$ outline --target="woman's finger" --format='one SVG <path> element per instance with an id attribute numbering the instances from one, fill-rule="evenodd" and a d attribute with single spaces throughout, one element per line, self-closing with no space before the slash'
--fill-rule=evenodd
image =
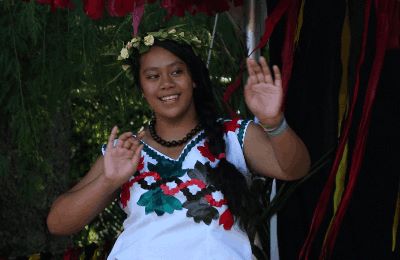
<path id="1" fill-rule="evenodd" d="M 126 132 L 122 134 L 118 137 L 118 139 L 117 144 L 114 146 L 121 148 L 125 148 L 127 146 L 126 141 L 128 140 L 130 140 L 128 139 L 132 137 L 132 132 Z"/>
<path id="2" fill-rule="evenodd" d="M 248 79 L 248 84 L 250 85 L 259 83 L 258 82 L 258 80 L 256 74 L 254 70 L 254 65 L 255 61 L 253 59 L 249 58 L 248 57 L 246 61 L 247 65 L 247 68 L 249 76 Z"/>
<path id="3" fill-rule="evenodd" d="M 137 167 L 138 164 L 141 156 L 141 152 L 143 148 L 143 144 L 139 145 L 139 146 L 134 153 L 131 160 L 133 164 Z"/>
<path id="4" fill-rule="evenodd" d="M 132 149 L 130 148 L 135 145 L 135 140 L 134 142 L 133 138 L 129 138 L 131 139 L 127 139 L 125 142 L 124 141 L 123 148 L 130 150 L 128 149 Z"/>
<path id="5" fill-rule="evenodd" d="M 263 72 L 260 66 L 257 62 L 258 61 L 252 60 L 252 64 L 251 62 L 252 68 L 255 74 L 257 79 L 257 83 L 264 83 L 265 81 L 265 76 L 264 78 Z"/>
<path id="6" fill-rule="evenodd" d="M 111 150 L 114 146 L 114 141 L 116 138 L 118 131 L 118 127 L 116 126 L 115 125 L 112 129 L 108 139 L 107 148 L 109 150 Z"/>
<path id="7" fill-rule="evenodd" d="M 264 79 L 266 83 L 274 84 L 273 83 L 273 78 L 270 70 L 265 58 L 264 57 L 260 57 L 260 59 L 259 59 L 262 69 L 264 75 Z"/>
<path id="8" fill-rule="evenodd" d="M 274 65 L 273 67 L 274 75 L 275 79 L 274 84 L 275 85 L 278 87 L 282 87 L 282 78 L 280 70 L 278 66 Z"/>
<path id="9" fill-rule="evenodd" d="M 122 141 L 125 141 L 131 138 L 132 137 L 132 133 L 130 132 L 124 132 L 124 133 L 120 135 L 118 139 Z"/>

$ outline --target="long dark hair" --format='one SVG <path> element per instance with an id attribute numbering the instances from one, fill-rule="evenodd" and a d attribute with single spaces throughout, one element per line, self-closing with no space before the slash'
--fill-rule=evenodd
<path id="1" fill-rule="evenodd" d="M 262 212 L 265 208 L 264 201 L 260 196 L 265 195 L 264 191 L 260 194 L 259 190 L 265 185 L 258 185 L 249 186 L 245 178 L 236 168 L 236 167 L 224 158 L 221 158 L 216 168 L 209 167 L 209 175 L 211 183 L 223 193 L 228 202 L 229 209 L 241 227 L 247 232 L 252 246 L 253 254 L 260 259 L 264 259 L 267 251 L 265 247 L 267 243 L 263 243 L 264 238 L 268 235 L 264 225 L 268 221 L 257 218 L 262 215 Z M 203 61 L 193 51 L 191 46 L 179 44 L 170 40 L 158 41 L 156 40 L 153 46 L 161 47 L 169 51 L 182 60 L 188 66 L 192 79 L 196 85 L 193 92 L 194 102 L 197 115 L 207 137 L 210 151 L 216 158 L 220 154 L 225 152 L 225 142 L 223 138 L 224 132 L 222 121 L 218 121 L 219 116 L 212 89 L 212 84 L 210 79 L 209 72 Z M 140 60 L 136 58 L 133 65 L 134 69 L 134 77 L 136 85 L 140 86 L 139 74 L 140 66 Z M 257 233 L 262 244 L 261 248 L 255 245 L 255 239 Z"/>

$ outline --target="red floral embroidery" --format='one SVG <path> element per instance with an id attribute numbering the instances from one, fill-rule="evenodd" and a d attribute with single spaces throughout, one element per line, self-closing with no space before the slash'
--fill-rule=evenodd
<path id="1" fill-rule="evenodd" d="M 123 184 L 121 188 L 121 192 L 120 199 L 122 206 L 124 209 L 126 207 L 128 202 L 130 199 L 130 189 L 134 183 L 149 176 L 152 176 L 156 181 L 160 179 L 160 177 L 158 173 L 154 172 L 146 172 L 144 173 L 139 175 Z M 143 157 L 142 157 L 139 163 L 138 169 L 139 171 L 139 167 L 142 163 L 143 165 Z M 143 166 L 142 164 L 141 168 L 142 170 L 143 168 Z"/>
<path id="2" fill-rule="evenodd" d="M 174 195 L 180 191 L 182 189 L 187 187 L 191 185 L 195 185 L 202 189 L 206 188 L 206 184 L 200 180 L 198 179 L 192 179 L 190 180 L 185 182 L 176 187 L 171 189 L 165 184 L 160 185 L 160 187 L 164 193 L 164 194 L 169 195 Z"/>
<path id="3" fill-rule="evenodd" d="M 139 161 L 137 168 L 137 171 L 139 171 L 143 170 L 144 166 L 144 157 L 142 156 Z"/>
<path id="4" fill-rule="evenodd" d="M 241 126 L 238 123 L 239 119 L 237 118 L 238 119 L 229 120 L 231 121 L 224 122 L 224 127 L 225 133 L 228 133 L 230 131 L 234 132 Z"/>
<path id="5" fill-rule="evenodd" d="M 225 205 L 227 204 L 227 200 L 223 199 L 222 199 L 218 201 L 217 201 L 213 198 L 211 194 L 207 194 L 209 195 L 205 195 L 204 198 L 208 201 L 211 206 L 218 207 L 222 207 L 220 206 Z"/>
<path id="6" fill-rule="evenodd" d="M 229 209 L 228 209 L 220 216 L 219 221 L 219 225 L 223 225 L 224 229 L 226 230 L 230 230 L 232 227 L 234 223 L 234 220 L 232 215 Z"/>
<path id="7" fill-rule="evenodd" d="M 214 162 L 216 159 L 216 157 L 211 153 L 209 149 L 209 145 L 207 141 L 206 143 L 205 141 L 204 146 L 199 146 L 196 148 L 200 151 L 201 155 L 205 157 L 212 162 Z"/>
<path id="8" fill-rule="evenodd" d="M 133 179 L 123 184 L 121 190 L 120 200 L 123 208 L 125 208 L 126 207 L 128 202 L 130 198 L 130 188 L 133 184 L 134 183 Z"/>
<path id="9" fill-rule="evenodd" d="M 136 182 L 149 176 L 152 176 L 156 181 L 160 179 L 161 178 L 159 174 L 156 172 L 145 172 L 141 174 L 140 175 L 135 177 L 133 180 L 135 182 Z"/>
<path id="10" fill-rule="evenodd" d="M 161 186 L 160 184 L 160 187 L 164 193 L 164 194 L 173 196 L 174 195 L 179 192 L 181 188 L 179 187 L 181 186 L 177 186 L 174 188 L 170 189 L 166 184 L 162 184 Z"/>
<path id="11" fill-rule="evenodd" d="M 191 185 L 196 185 L 201 189 L 202 189 L 206 188 L 206 184 L 200 180 L 198 179 L 192 179 L 186 182 L 181 184 L 182 188 L 187 187 Z"/>

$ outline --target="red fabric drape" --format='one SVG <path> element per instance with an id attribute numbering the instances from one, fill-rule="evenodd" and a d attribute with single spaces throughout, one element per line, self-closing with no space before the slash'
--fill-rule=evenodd
<path id="1" fill-rule="evenodd" d="M 349 180 L 343 197 L 339 206 L 330 231 L 327 235 L 326 240 L 321 251 L 320 260 L 330 256 L 333 250 L 335 242 L 339 232 L 340 227 L 349 204 L 351 198 L 359 175 L 362 162 L 364 156 L 371 116 L 371 113 L 375 98 L 381 71 L 383 65 L 390 28 L 392 24 L 391 18 L 393 17 L 392 13 L 395 4 L 394 0 L 375 0 L 374 4 L 376 11 L 377 23 L 375 41 L 376 51 L 373 64 L 370 75 L 363 107 L 363 115 L 357 132 L 357 136 L 353 153 L 351 166 L 349 172 Z"/>
<path id="2" fill-rule="evenodd" d="M 368 23 L 371 4 L 371 0 L 367 0 L 365 4 L 364 19 L 364 29 L 362 39 L 362 43 L 359 61 L 358 61 L 356 69 L 356 80 L 348 116 L 344 123 L 344 128 L 341 135 L 334 162 L 327 181 L 321 195 L 314 212 L 310 227 L 310 229 L 299 255 L 299 259 L 310 259 L 311 247 L 312 244 L 315 239 L 317 232 L 321 225 L 327 209 L 334 185 L 336 173 L 343 154 L 344 149 L 350 132 L 350 128 L 358 95 L 361 66 L 363 64 L 365 56 L 365 50 L 367 39 Z"/>
<path id="3" fill-rule="evenodd" d="M 92 19 L 99 19 L 103 16 L 104 6 L 104 0 L 84 0 L 84 11 L 86 15 Z"/>
<path id="4" fill-rule="evenodd" d="M 346 189 L 330 228 L 328 232 L 320 254 L 319 259 L 325 259 L 331 256 L 339 230 L 353 193 L 360 171 L 365 150 L 368 133 L 368 128 L 370 124 L 371 113 L 374 102 L 385 54 L 388 44 L 390 30 L 390 26 L 396 25 L 393 20 L 395 16 L 393 13 L 395 5 L 395 0 L 374 0 L 374 6 L 376 10 L 376 33 L 375 38 L 376 50 L 373 64 L 368 82 L 366 94 L 363 105 L 363 111 L 361 120 L 358 126 L 357 135 L 352 156 L 348 182 Z M 340 138 L 339 144 L 334 163 L 327 182 L 322 193 L 315 210 L 311 225 L 310 230 L 299 256 L 300 259 L 309 259 L 311 249 L 311 245 L 321 224 L 326 213 L 327 207 L 333 188 L 336 174 L 340 160 L 343 154 L 344 147 L 348 139 L 355 106 L 358 97 L 361 67 L 364 61 L 368 31 L 368 26 L 372 1 L 366 1 L 364 16 L 364 27 L 361 51 L 359 60 L 356 70 L 356 81 L 348 117 L 345 122 L 342 136 Z"/>
<path id="5" fill-rule="evenodd" d="M 393 14 L 390 25 L 391 25 L 391 28 L 389 32 L 389 37 L 387 45 L 387 49 L 400 49 L 400 1 L 398 1 L 394 3 Z"/>

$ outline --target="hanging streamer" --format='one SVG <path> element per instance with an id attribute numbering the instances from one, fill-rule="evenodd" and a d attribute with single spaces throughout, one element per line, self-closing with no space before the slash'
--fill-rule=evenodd
<path id="1" fill-rule="evenodd" d="M 360 77 L 361 67 L 364 62 L 367 38 L 368 24 L 371 5 L 371 0 L 367 0 L 365 3 L 364 16 L 364 28 L 362 38 L 360 57 L 356 69 L 356 79 L 351 105 L 348 116 L 344 123 L 344 129 L 341 135 L 334 162 L 327 181 L 321 195 L 314 212 L 310 227 L 310 229 L 299 255 L 299 259 L 310 259 L 311 246 L 316 236 L 318 230 L 321 225 L 327 209 L 332 191 L 335 178 L 338 167 L 343 154 L 344 149 L 347 142 L 350 131 L 350 128 L 356 103 L 358 96 Z"/>
<path id="2" fill-rule="evenodd" d="M 133 36 L 136 36 L 138 32 L 138 28 L 140 24 L 140 22 L 144 13 L 144 2 L 145 1 L 137 3 L 137 2 L 134 3 L 134 7 L 132 13 L 132 22 L 133 32 Z"/>
<path id="3" fill-rule="evenodd" d="M 288 9 L 287 13 L 287 17 L 285 35 L 284 43 L 282 51 L 282 84 L 284 96 L 285 98 L 287 93 L 288 85 L 289 81 L 291 77 L 294 58 L 294 50 L 298 17 L 301 5 L 301 1 L 297 0 L 292 2 Z"/>
<path id="4" fill-rule="evenodd" d="M 338 116 L 339 120 L 338 125 L 339 132 L 342 128 L 342 123 L 346 115 L 346 109 L 348 106 L 348 95 L 349 91 L 348 86 L 349 57 L 350 51 L 350 37 L 351 39 L 350 30 L 349 11 L 347 6 L 346 8 L 345 19 L 343 24 L 341 48 L 342 76 L 341 84 L 339 92 L 339 107 Z M 348 144 L 346 144 L 343 155 L 338 168 L 338 173 L 336 177 L 335 188 L 333 200 L 334 204 L 333 215 L 334 215 L 337 209 L 343 193 L 345 184 L 345 178 L 347 170 L 348 150 Z M 339 134 L 340 137 L 340 131 Z"/>
<path id="5" fill-rule="evenodd" d="M 305 1 L 301 1 L 301 6 L 299 12 L 297 25 L 297 29 L 295 39 L 295 46 L 297 46 L 300 38 L 300 34 L 302 26 L 303 26 L 304 14 L 304 9 Z"/>
<path id="6" fill-rule="evenodd" d="M 362 160 L 365 150 L 367 136 L 371 117 L 371 113 L 375 98 L 379 80 L 380 73 L 383 65 L 390 28 L 390 23 L 391 11 L 393 11 L 394 4 L 394 0 L 375 0 L 374 4 L 376 11 L 377 26 L 376 27 L 376 52 L 368 83 L 366 95 L 363 108 L 363 115 L 360 122 L 352 158 L 352 162 L 349 173 L 349 181 L 342 200 L 340 204 L 331 229 L 327 236 L 326 243 L 324 243 L 320 256 L 320 259 L 325 259 L 326 257 L 330 257 L 342 222 L 350 201 L 360 170 L 362 164 Z"/>

